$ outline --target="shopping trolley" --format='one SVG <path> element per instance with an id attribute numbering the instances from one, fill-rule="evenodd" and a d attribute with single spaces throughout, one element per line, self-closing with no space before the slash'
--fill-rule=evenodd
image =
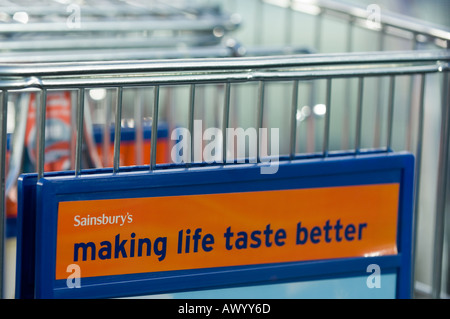
<path id="1" fill-rule="evenodd" d="M 147 90 L 151 99 L 152 115 L 150 161 L 147 166 L 139 168 L 152 172 L 179 170 L 179 165 L 156 165 L 157 132 L 162 114 L 179 126 L 184 125 L 193 130 L 198 109 L 213 110 L 209 121 L 225 130 L 230 127 L 280 127 L 280 162 L 330 158 L 342 156 L 361 157 L 371 154 L 383 155 L 386 159 L 392 151 L 411 150 L 416 153 L 416 176 L 423 176 L 425 168 L 422 157 L 426 134 L 424 117 L 426 97 L 430 97 L 428 82 L 438 80 L 442 88 L 436 95 L 441 97 L 438 102 L 442 106 L 440 136 L 438 194 L 436 201 L 438 227 L 436 233 L 437 242 L 442 242 L 445 198 L 448 149 L 448 65 L 449 55 L 447 50 L 434 51 L 415 51 L 336 54 L 321 54 L 306 56 L 266 56 L 257 58 L 145 61 L 16 65 L 5 65 L 2 70 L 2 149 L 6 152 L 6 118 L 8 95 L 14 90 L 29 90 L 37 92 L 40 98 L 37 152 L 37 178 L 46 177 L 44 166 L 45 114 L 46 94 L 53 90 L 73 90 L 77 97 L 77 127 L 74 169 L 65 174 L 81 177 L 102 172 L 91 172 L 81 165 L 83 133 L 84 96 L 87 89 L 110 88 L 116 92 L 116 113 L 113 163 L 111 169 L 103 173 L 119 176 L 131 172 L 120 165 L 120 136 L 124 93 L 130 88 Z M 382 15 L 376 32 L 382 38 L 389 32 L 402 36 L 404 31 L 414 35 L 413 42 L 437 43 L 445 48 L 449 38 L 446 32 L 411 23 L 405 24 L 402 20 Z M 348 17 L 350 31 L 357 27 L 357 22 L 366 23 L 367 11 L 321 2 L 306 8 L 316 10 L 319 23 L 329 14 Z M 205 157 L 195 163 L 195 153 L 182 167 L 191 168 L 204 165 Z M 295 1 L 284 9 L 289 15 L 296 15 L 298 9 L 306 9 Z M 393 124 L 402 117 L 398 115 L 409 114 L 406 135 L 402 126 Z M 220 167 L 226 160 L 230 141 L 223 139 L 222 163 L 211 167 Z M 172 104 L 174 99 L 180 101 L 169 115 L 162 113 L 161 106 Z M 416 177 L 416 215 L 422 185 Z M 398 106 L 399 96 L 412 99 L 404 108 Z M 375 119 L 372 130 L 367 129 L 365 115 Z M 374 93 L 366 91 L 372 80 L 380 90 Z M 436 260 L 442 260 L 442 246 L 438 245 Z M 265 160 L 258 149 L 256 162 L 261 164 Z M 386 104 L 385 114 L 377 102 L 377 98 Z M 440 285 L 440 262 L 436 262 L 438 281 Z M 261 9 L 268 4 L 256 2 L 257 7 Z M 171 94 L 166 96 L 162 92 L 170 89 Z M 243 166 L 252 160 L 248 155 Z M 341 96 L 335 92 L 351 92 Z M 211 101 L 212 106 L 207 106 L 206 100 Z M 344 116 L 352 112 L 352 118 Z M 344 106 L 350 107 L 344 112 Z M 367 112 L 378 110 L 373 114 Z"/>

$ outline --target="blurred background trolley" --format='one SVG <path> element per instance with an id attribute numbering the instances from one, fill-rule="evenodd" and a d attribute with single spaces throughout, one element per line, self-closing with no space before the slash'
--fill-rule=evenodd
<path id="1" fill-rule="evenodd" d="M 359 157 L 403 151 L 411 151 L 416 157 L 414 210 L 413 279 L 417 297 L 430 296 L 437 298 L 448 293 L 448 264 L 447 255 L 448 219 L 450 110 L 448 73 L 450 32 L 445 28 L 387 12 L 378 5 L 363 7 L 330 1 L 255 1 L 194 2 L 182 1 L 169 5 L 159 1 L 146 2 L 98 1 L 86 4 L 45 2 L 40 6 L 15 6 L 6 1 L 0 8 L 1 25 L 0 84 L 1 93 L 0 150 L 2 273 L 11 272 L 7 265 L 14 257 L 4 256 L 7 233 L 14 239 L 15 183 L 21 172 L 36 172 L 40 178 L 50 171 L 64 171 L 79 177 L 92 168 L 111 168 L 116 175 L 134 165 L 147 166 L 150 171 L 165 169 L 174 161 L 171 151 L 176 143 L 170 136 L 182 126 L 193 132 L 195 120 L 203 120 L 204 127 L 235 128 L 279 128 L 280 161 L 329 157 L 341 155 Z M 191 153 L 185 166 L 199 165 L 210 160 Z M 224 138 L 221 156 L 226 161 L 230 143 Z M 240 150 L 250 162 L 250 149 Z M 3 274 L 1 284 L 5 292 L 6 281 Z M 257 162 L 263 155 L 258 147 Z"/>

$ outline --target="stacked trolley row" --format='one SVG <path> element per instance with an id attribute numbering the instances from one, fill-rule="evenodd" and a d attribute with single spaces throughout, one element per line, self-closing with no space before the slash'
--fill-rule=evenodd
<path id="1" fill-rule="evenodd" d="M 241 55 L 247 51 L 245 47 L 236 47 L 233 41 L 231 47 L 216 47 L 207 53 L 195 43 L 196 52 L 188 55 L 221 58 L 149 61 L 142 58 L 155 58 L 151 50 L 138 57 L 129 52 L 124 57 L 119 50 L 108 55 L 100 51 L 101 62 L 71 62 L 65 51 L 57 52 L 53 50 L 49 56 L 27 52 L 24 59 L 5 54 L 1 72 L 2 104 L 2 163 L 5 163 L 7 144 L 6 128 L 8 104 L 16 95 L 34 94 L 37 114 L 36 169 L 38 178 L 45 176 L 46 105 L 48 95 L 55 91 L 70 92 L 74 112 L 72 156 L 69 173 L 82 178 L 93 167 L 110 167 L 113 175 L 130 172 L 121 161 L 121 134 L 128 119 L 135 119 L 130 125 L 142 137 L 142 118 L 147 117 L 151 127 L 151 139 L 148 162 L 139 160 L 132 164 L 146 164 L 139 170 L 160 171 L 180 170 L 180 166 L 163 165 L 174 161 L 171 152 L 176 141 L 167 136 L 168 147 L 162 151 L 158 148 L 160 128 L 167 123 L 169 134 L 179 127 L 186 127 L 193 133 L 196 120 L 202 119 L 205 127 L 220 127 L 223 131 L 231 127 L 279 128 L 281 162 L 311 159 L 324 159 L 343 155 L 358 158 L 370 154 L 389 154 L 393 151 L 411 150 L 416 156 L 415 202 L 416 228 L 420 226 L 420 207 L 436 212 L 433 293 L 436 298 L 441 290 L 445 207 L 448 178 L 449 132 L 448 62 L 450 58 L 447 47 L 450 37 L 448 32 L 384 14 L 376 24 L 368 23 L 366 10 L 320 1 L 312 5 L 295 1 L 283 2 L 255 2 L 254 12 L 261 18 L 268 7 L 287 16 L 283 37 L 287 43 L 275 43 L 284 48 L 294 43 L 295 22 L 306 12 L 316 14 L 312 22 L 316 30 L 314 49 L 321 50 L 327 17 L 344 21 L 345 50 L 356 51 L 359 26 L 379 38 L 379 47 L 371 53 L 326 54 L 223 58 L 227 55 Z M 109 123 L 113 121 L 113 161 L 94 164 L 96 160 L 84 161 L 84 155 L 89 146 L 90 123 L 85 115 L 91 112 L 95 121 L 109 111 L 115 118 L 107 117 L 101 122 L 104 136 L 109 135 Z M 392 37 L 405 39 L 406 45 L 413 44 L 415 48 L 437 45 L 445 49 L 428 51 L 379 52 L 385 48 Z M 438 118 L 440 143 L 434 151 L 429 149 L 435 140 L 426 126 L 431 124 L 425 120 L 434 112 L 430 103 L 434 103 Z M 223 138 L 221 154 L 222 160 L 208 165 L 220 166 L 227 161 L 231 142 Z M 2 207 L 5 207 L 5 193 L 6 165 L 2 164 Z M 423 154 L 436 154 L 438 169 L 430 172 L 432 165 Z M 192 168 L 197 158 L 192 152 L 181 167 Z M 37 56 L 40 63 L 7 63 L 15 57 L 21 62 L 30 62 L 30 56 Z M 257 163 L 265 162 L 260 140 L 258 140 Z M 224 35 L 215 23 L 206 36 Z M 431 183 L 436 189 L 436 198 L 429 200 L 426 193 Z M 91 52 L 83 49 L 77 55 L 80 60 L 88 60 Z M 42 47 L 28 50 L 47 49 L 53 45 L 45 41 L 38 41 Z M 258 32 L 265 26 L 254 24 L 256 37 L 270 32 Z M 21 40 L 11 43 L 11 49 L 30 43 Z M 101 92 L 102 97 L 93 102 L 91 92 Z M 103 138 L 103 151 L 109 148 L 109 139 Z M 253 163 L 249 150 L 244 150 L 248 162 Z M 161 152 L 167 152 L 160 161 L 156 159 Z M 200 157 L 198 165 L 210 159 Z M 80 27 L 95 27 L 83 22 Z M 253 52 L 271 52 L 259 48 Z M 425 182 L 426 177 L 431 175 L 435 178 Z M 48 61 L 70 61 L 56 64 Z M 171 49 L 164 52 L 170 56 Z"/>

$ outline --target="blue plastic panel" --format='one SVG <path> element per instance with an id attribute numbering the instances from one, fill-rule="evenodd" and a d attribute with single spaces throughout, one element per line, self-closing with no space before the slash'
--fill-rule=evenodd
<path id="1" fill-rule="evenodd" d="M 255 164 L 200 168 L 160 170 L 153 172 L 129 169 L 115 175 L 102 170 L 80 177 L 59 175 L 47 176 L 39 181 L 37 188 L 35 279 L 34 296 L 38 298 L 100 298 L 143 295 L 220 288 L 350 277 L 367 275 L 366 269 L 369 264 L 378 264 L 385 273 L 396 274 L 396 298 L 410 298 L 411 280 L 412 196 L 413 192 L 413 156 L 409 154 L 385 154 L 356 157 L 336 157 L 285 162 L 280 162 L 278 173 L 271 175 L 260 175 L 260 166 Z M 56 241 L 57 237 L 58 203 L 68 201 L 173 196 L 182 195 L 211 194 L 291 189 L 304 189 L 325 187 L 400 183 L 397 240 L 398 255 L 363 257 L 252 265 L 167 271 L 82 278 L 81 288 L 68 288 L 65 280 L 55 280 Z M 32 222 L 33 217 L 22 211 L 21 229 L 25 230 L 25 225 Z M 27 266 L 22 261 L 22 274 Z M 22 191 L 26 200 L 26 186 Z M 21 233 L 22 238 L 26 238 L 27 234 Z"/>

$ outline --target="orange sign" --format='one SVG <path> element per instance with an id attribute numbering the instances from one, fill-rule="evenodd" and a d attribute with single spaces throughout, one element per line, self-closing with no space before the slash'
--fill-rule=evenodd
<path id="1" fill-rule="evenodd" d="M 378 184 L 303 189 L 214 194 L 60 202 L 58 212 L 57 252 L 56 259 L 56 279 L 66 279 L 69 274 L 65 271 L 69 264 L 79 264 L 82 277 L 89 277 L 202 268 L 248 265 L 339 258 L 397 254 L 397 224 L 399 184 Z"/>

